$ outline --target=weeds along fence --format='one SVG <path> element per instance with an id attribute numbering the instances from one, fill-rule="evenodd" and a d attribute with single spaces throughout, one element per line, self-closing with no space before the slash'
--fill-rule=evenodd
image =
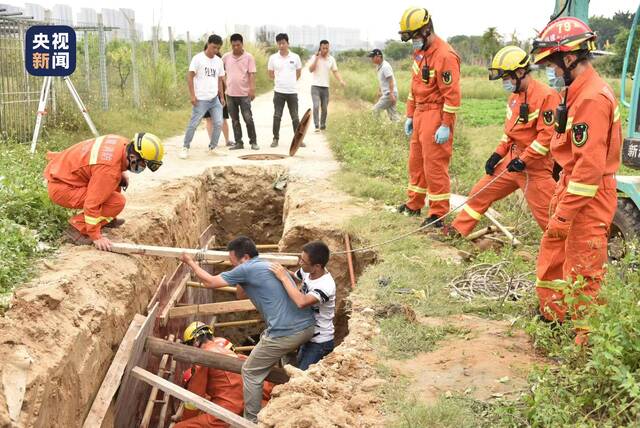
<path id="1" fill-rule="evenodd" d="M 101 15 L 97 14 L 96 22 L 72 25 L 77 35 L 77 62 L 76 69 L 71 78 L 79 94 L 90 112 L 95 110 L 152 109 L 172 108 L 188 104 L 185 76 L 192 56 L 203 48 L 204 39 L 193 40 L 187 31 L 186 40 L 174 40 L 174 34 L 171 27 L 153 27 L 151 40 L 142 41 L 136 30 L 135 21 L 126 16 L 129 27 L 125 29 L 104 25 Z M 44 22 L 39 22 L 19 16 L 0 16 L 0 142 L 10 141 L 23 143 L 31 140 L 43 78 L 30 76 L 24 68 L 24 43 L 26 30 L 33 25 L 69 24 L 48 19 Z M 72 130 L 86 126 L 61 78 L 54 78 L 45 115 L 45 125 Z M 263 63 L 266 70 L 266 60 L 263 55 L 257 55 L 257 48 L 248 45 L 246 50 L 253 51 L 259 66 Z M 258 75 L 258 88 L 266 83 L 266 72 L 262 83 Z"/>

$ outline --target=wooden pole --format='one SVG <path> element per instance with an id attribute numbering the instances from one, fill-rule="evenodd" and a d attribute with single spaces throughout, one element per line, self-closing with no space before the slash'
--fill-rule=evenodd
<path id="1" fill-rule="evenodd" d="M 164 402 L 159 415 L 158 423 L 157 428 L 164 428 L 170 401 L 170 395 L 165 392 L 163 398 Z M 172 359 L 171 366 L 171 370 L 170 368 L 168 379 L 172 379 L 176 369 L 176 361 Z M 163 378 L 163 376 L 159 376 Z"/>
<path id="2" fill-rule="evenodd" d="M 256 309 L 252 302 L 247 299 L 245 300 L 236 300 L 234 301 L 192 305 L 169 308 L 168 315 L 168 319 L 184 318 L 193 315 L 217 315 L 229 313 L 255 311 Z"/>
<path id="3" fill-rule="evenodd" d="M 212 325 L 216 328 L 232 327 L 250 325 L 259 324 L 265 322 L 261 319 L 247 319 L 249 320 L 244 320 L 225 322 L 215 323 Z"/>
<path id="4" fill-rule="evenodd" d="M 203 284 L 199 282 L 193 281 L 189 281 L 185 284 L 189 287 L 198 288 L 208 289 L 212 290 L 217 291 L 232 293 L 236 294 L 236 287 L 234 286 L 230 286 L 214 288 L 207 287 Z"/>
<path id="5" fill-rule="evenodd" d="M 149 396 L 142 420 L 140 424 L 140 428 L 148 428 L 149 426 L 158 392 L 158 387 L 153 387 Z M 164 354 L 161 359 L 159 366 L 158 373 L 157 371 L 158 376 L 164 377 L 165 369 L 169 359 L 169 354 Z M 169 341 L 174 342 L 174 335 L 169 335 Z"/>
<path id="6" fill-rule="evenodd" d="M 495 219 L 494 216 L 487 212 L 488 213 L 485 213 L 486 218 L 490 220 L 509 240 L 509 243 L 511 243 L 513 247 L 521 245 L 521 242 L 504 226 Z"/>
<path id="7" fill-rule="evenodd" d="M 212 415 L 230 424 L 231 427 L 244 428 L 257 428 L 258 426 L 240 416 L 193 393 L 147 371 L 139 367 L 134 367 L 131 372 L 134 377 L 160 389 L 164 392 L 177 398 L 184 402 L 189 402 L 202 411 Z"/>
<path id="8" fill-rule="evenodd" d="M 237 352 L 244 352 L 253 350 L 256 347 L 253 345 L 251 346 L 244 346 L 234 347 L 234 350 Z"/>
<path id="9" fill-rule="evenodd" d="M 152 354 L 156 355 L 171 354 L 174 360 L 194 364 L 210 367 L 235 373 L 241 373 L 241 369 L 244 361 L 235 357 L 204 350 L 197 348 L 184 345 L 153 337 L 148 337 L 146 340 L 145 349 Z M 290 378 L 283 369 L 277 367 L 273 367 L 266 379 L 276 384 L 286 383 Z"/>
<path id="10" fill-rule="evenodd" d="M 228 252 L 224 251 L 215 251 L 211 250 L 203 251 L 196 249 L 181 248 L 131 244 L 125 243 L 112 243 L 111 248 L 112 252 L 124 254 L 133 254 L 153 256 L 178 258 L 183 254 L 187 254 L 196 259 L 200 259 L 204 262 L 228 262 Z M 276 254 L 265 253 L 260 255 L 260 258 L 266 261 L 279 263 L 285 266 L 296 266 L 298 263 L 298 258 L 294 256 L 284 256 Z"/>
<path id="11" fill-rule="evenodd" d="M 350 239 L 348 233 L 345 233 L 344 237 L 347 256 L 349 274 L 350 278 L 351 286 L 352 289 L 355 289 L 356 283 L 352 254 L 351 250 Z"/>

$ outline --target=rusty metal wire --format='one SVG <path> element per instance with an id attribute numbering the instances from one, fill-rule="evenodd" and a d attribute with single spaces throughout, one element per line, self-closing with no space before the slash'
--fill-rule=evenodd
<path id="1" fill-rule="evenodd" d="M 496 264 L 482 263 L 471 266 L 464 271 L 463 274 L 453 279 L 448 285 L 451 291 L 451 296 L 455 298 L 470 301 L 475 298 L 479 297 L 491 300 L 499 300 L 503 302 L 506 300 L 518 300 L 524 295 L 533 291 L 535 287 L 535 282 L 529 279 L 533 272 L 528 272 L 517 274 L 510 274 L 506 268 L 511 264 L 507 261 L 502 261 Z"/>

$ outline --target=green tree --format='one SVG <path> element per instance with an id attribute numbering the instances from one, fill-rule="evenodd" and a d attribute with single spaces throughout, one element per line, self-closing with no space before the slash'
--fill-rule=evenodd
<path id="1" fill-rule="evenodd" d="M 503 40 L 502 36 L 498 33 L 496 27 L 489 27 L 483 34 L 481 38 L 480 50 L 482 54 L 483 59 L 488 63 L 496 52 L 501 48 L 503 44 Z"/>
<path id="2" fill-rule="evenodd" d="M 478 65 L 486 65 L 481 53 L 481 37 L 479 36 L 455 35 L 447 40 L 460 56 L 463 62 L 467 64 Z"/>
<path id="3" fill-rule="evenodd" d="M 411 43 L 407 42 L 402 42 L 394 40 L 388 40 L 385 44 L 384 53 L 387 59 L 400 60 L 408 58 L 411 54 L 413 50 Z"/>
<path id="4" fill-rule="evenodd" d="M 131 54 L 131 49 L 127 44 L 116 42 L 114 42 L 108 51 L 107 56 L 110 64 L 117 70 L 119 78 L 119 88 L 123 97 L 125 94 L 125 89 L 128 78 L 132 71 Z"/>

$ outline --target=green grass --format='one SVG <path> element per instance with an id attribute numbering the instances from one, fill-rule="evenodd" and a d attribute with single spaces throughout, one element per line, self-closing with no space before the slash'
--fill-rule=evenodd
<path id="1" fill-rule="evenodd" d="M 46 162 L 45 155 L 48 150 L 61 150 L 80 141 L 92 137 L 83 123 L 65 123 L 65 129 L 49 128 L 39 143 L 35 156 L 31 156 L 28 145 L 13 143 L 0 144 L 0 259 L 3 263 L 0 267 L 0 306 L 5 302 L 15 287 L 28 278 L 33 272 L 34 260 L 58 245 L 61 232 L 66 226 L 71 211 L 54 205 L 49 199 L 42 175 Z M 98 129 L 103 133 L 114 133 L 125 136 L 133 136 L 136 132 L 145 131 L 153 132 L 161 137 L 166 137 L 182 133 L 190 114 L 190 109 L 185 109 L 172 111 L 160 110 L 137 111 L 125 110 L 93 113 L 92 116 Z"/>

